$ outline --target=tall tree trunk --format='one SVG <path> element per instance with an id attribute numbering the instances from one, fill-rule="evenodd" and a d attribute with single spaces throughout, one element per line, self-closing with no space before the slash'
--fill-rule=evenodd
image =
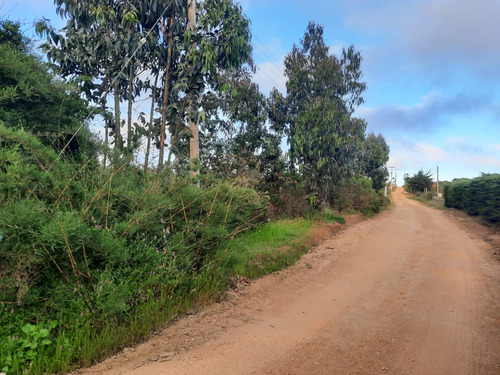
<path id="1" fill-rule="evenodd" d="M 167 43 L 167 58 L 165 74 L 165 81 L 163 97 L 162 114 L 161 126 L 160 133 L 160 143 L 158 167 L 158 172 L 163 168 L 164 154 L 164 148 L 166 132 L 166 113 L 168 102 L 169 95 L 170 91 L 170 73 L 172 52 L 173 36 L 173 26 L 174 18 L 175 14 L 173 12 L 168 22 L 168 35 L 166 35 L 166 30 L 164 29 L 162 30 Z"/>
<path id="2" fill-rule="evenodd" d="M 128 100 L 127 123 L 127 146 L 128 152 L 131 152 L 132 140 L 132 115 L 133 93 L 133 82 L 134 78 L 133 65 L 131 64 L 129 65 L 130 69 L 129 77 Z"/>
<path id="3" fill-rule="evenodd" d="M 120 92 L 118 83 L 115 79 L 114 85 L 115 117 L 115 150 L 122 150 L 122 143 L 121 130 L 120 107 Z"/>
<path id="4" fill-rule="evenodd" d="M 175 129 L 174 133 L 172 136 L 172 138 L 168 156 L 166 166 L 167 170 L 168 169 L 170 168 L 171 160 L 172 155 L 174 146 L 177 139 L 179 130 L 179 126 L 176 126 Z M 184 97 L 183 104 L 179 113 L 184 113 L 184 111 L 186 107 L 186 102 L 188 101 Z"/>
<path id="5" fill-rule="evenodd" d="M 199 130 L 197 125 L 192 118 L 189 120 L 190 124 L 189 125 L 191 133 L 190 144 L 190 155 L 191 169 L 190 173 L 191 177 L 196 177 L 199 173 L 199 167 L 196 166 L 197 162 L 199 163 Z M 195 30 L 196 24 L 196 0 L 189 0 L 188 5 L 188 28 L 191 30 Z M 190 101 L 189 106 L 191 109 L 192 101 Z"/>
<path id="6" fill-rule="evenodd" d="M 150 117 L 147 135 L 147 144 L 145 156 L 144 168 L 144 172 L 147 173 L 148 166 L 151 146 L 152 130 L 154 118 L 154 110 L 156 98 L 157 82 L 158 84 L 159 73 L 157 73 L 155 79 L 153 88 L 151 104 L 150 113 Z"/>
<path id="7" fill-rule="evenodd" d="M 109 120 L 106 114 L 106 105 L 105 100 L 103 100 L 102 105 L 102 109 L 104 118 L 105 138 L 105 144 L 103 160 L 103 166 L 105 170 L 105 167 L 106 169 L 109 144 L 109 128 L 108 124 Z"/>

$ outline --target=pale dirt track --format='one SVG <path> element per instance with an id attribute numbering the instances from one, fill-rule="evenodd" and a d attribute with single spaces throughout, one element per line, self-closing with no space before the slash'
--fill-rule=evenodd
<path id="1" fill-rule="evenodd" d="M 331 238 L 308 254 L 292 269 L 266 277 L 231 292 L 226 300 L 180 320 L 150 341 L 82 372 L 87 373 L 144 375 L 169 374 L 320 374 L 471 375 L 500 375 L 500 262 L 492 255 L 493 249 L 481 236 L 464 230 L 462 225 L 443 212 L 423 206 L 406 198 L 402 191 L 393 193 L 395 207 L 375 218 L 358 223 Z"/>

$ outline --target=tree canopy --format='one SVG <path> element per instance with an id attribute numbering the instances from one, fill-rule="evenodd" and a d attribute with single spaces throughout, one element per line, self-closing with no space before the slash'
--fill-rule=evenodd
<path id="1" fill-rule="evenodd" d="M 275 127 L 283 129 L 288 138 L 291 168 L 297 168 L 308 180 L 308 184 L 311 190 L 318 190 L 325 195 L 332 186 L 342 178 L 352 175 L 359 169 L 359 146 L 364 137 L 366 121 L 352 117 L 355 107 L 363 103 L 362 94 L 367 85 L 361 81 L 361 54 L 353 46 L 343 49 L 341 56 L 337 56 L 331 53 L 323 38 L 323 27 L 310 22 L 299 45 L 294 45 L 292 50 L 285 58 L 285 74 L 288 78 L 286 98 L 277 93 L 273 93 L 275 103 L 280 103 L 284 112 L 273 118 Z"/>
<path id="2" fill-rule="evenodd" d="M 138 0 L 118 2 L 102 0 L 90 2 L 77 2 L 66 0 L 56 0 L 57 12 L 68 21 L 60 33 L 45 22 L 38 23 L 37 30 L 48 38 L 43 47 L 49 58 L 61 75 L 76 79 L 89 99 L 100 105 L 108 92 L 114 94 L 113 119 L 109 124 L 109 136 L 114 139 L 115 147 L 121 151 L 126 144 L 127 153 L 133 151 L 133 140 L 139 128 L 140 123 L 132 124 L 132 107 L 135 100 L 146 93 L 152 94 L 153 106 L 161 115 L 156 121 L 152 116 L 143 125 L 151 130 L 141 132 L 155 138 L 155 143 L 159 149 L 159 169 L 163 168 L 166 131 L 170 133 L 170 148 L 167 165 L 174 149 L 181 150 L 175 143 L 186 139 L 183 135 L 191 135 L 186 125 L 189 120 L 198 122 L 203 115 L 203 97 L 219 90 L 219 77 L 225 70 L 238 68 L 250 59 L 251 53 L 249 23 L 240 6 L 231 0 L 209 0 L 201 2 L 197 9 L 197 25 L 192 31 L 188 26 L 187 0 L 153 1 Z M 127 121 L 122 120 L 120 108 L 123 101 L 128 104 Z M 127 135 L 122 137 L 125 125 Z"/>
<path id="3" fill-rule="evenodd" d="M 406 174 L 404 178 L 406 189 L 412 192 L 423 192 L 427 189 L 431 188 L 433 183 L 432 174 L 429 170 L 425 172 L 422 170 L 420 170 L 412 176 L 407 175 Z"/>
<path id="4" fill-rule="evenodd" d="M 377 190 L 385 186 L 385 184 L 389 176 L 389 173 L 386 164 L 389 159 L 389 153 L 390 149 L 384 138 L 381 134 L 375 135 L 372 131 L 366 138 L 363 145 L 364 155 L 364 174 L 372 180 L 373 188 Z"/>
<path id="5" fill-rule="evenodd" d="M 19 24 L 9 21 L 0 21 L 0 119 L 7 127 L 22 128 L 39 136 L 43 143 L 61 151 L 72 137 L 77 128 L 81 128 L 81 134 L 72 140 L 67 150 L 75 156 L 85 150 L 89 152 L 92 147 L 90 143 L 90 135 L 86 126 L 80 127 L 89 112 L 86 102 L 81 99 L 79 90 L 73 85 L 64 82 L 56 78 L 49 70 L 46 64 L 40 61 L 35 55 L 30 53 L 28 48 L 29 42 L 20 32 Z"/>

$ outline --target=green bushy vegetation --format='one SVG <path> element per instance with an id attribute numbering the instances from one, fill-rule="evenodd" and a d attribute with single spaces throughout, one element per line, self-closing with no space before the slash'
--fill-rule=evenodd
<path id="1" fill-rule="evenodd" d="M 333 207 L 340 212 L 358 211 L 368 216 L 379 213 L 381 209 L 389 204 L 389 200 L 382 195 L 381 192 L 376 192 L 372 187 L 372 183 L 371 179 L 359 177 L 361 178 L 353 178 L 341 181 L 337 186 L 333 194 Z"/>
<path id="2" fill-rule="evenodd" d="M 235 276 L 256 277 L 292 264 L 306 249 L 298 239 L 316 220 L 346 222 L 339 212 L 360 211 L 368 215 L 379 211 L 388 201 L 378 192 L 387 177 L 388 146 L 381 135 L 365 135 L 366 121 L 353 117 L 354 108 L 362 102 L 361 55 L 351 46 L 340 56 L 332 55 L 323 39 L 323 27 L 310 23 L 303 42 L 287 56 L 287 75 L 294 83 L 285 97 L 275 90 L 267 99 L 251 79 L 252 66 L 249 23 L 238 5 L 229 0 L 203 1 L 196 36 L 185 29 L 187 13 L 183 2 L 144 1 L 86 4 L 68 7 L 69 1 L 61 0 L 56 7 L 69 21 L 63 35 L 43 21 L 36 28 L 48 40 L 43 46 L 51 65 L 35 55 L 16 22 L 0 21 L 0 371 L 9 374 L 32 374 L 62 372 L 98 361 L 122 348 L 139 342 L 190 307 L 218 298 Z M 195 119 L 200 132 L 200 156 L 193 157 L 188 149 L 192 131 L 185 125 Z M 132 118 L 134 100 L 145 93 L 151 97 L 151 113 Z M 153 146 L 158 148 L 158 167 L 151 169 Z M 280 147 L 286 136 L 292 150 L 286 156 Z M 122 103 L 127 103 L 127 121 L 120 119 Z M 98 137 L 90 128 L 102 125 L 104 136 Z M 156 77 L 143 81 L 144 71 L 152 71 Z M 122 58 L 135 50 L 131 60 Z"/>
<path id="3" fill-rule="evenodd" d="M 410 192 L 415 193 L 421 192 L 425 192 L 431 189 L 433 184 L 432 173 L 429 171 L 420 170 L 412 176 L 406 175 L 404 177 L 405 185 L 405 189 Z"/>
<path id="4" fill-rule="evenodd" d="M 462 209 L 471 215 L 480 215 L 489 221 L 496 222 L 500 222 L 500 174 L 483 174 L 482 176 L 472 179 L 467 179 L 455 181 L 446 185 L 444 191 L 445 203 L 446 207 L 450 207 Z"/>
<path id="5" fill-rule="evenodd" d="M 20 343 L 30 339 L 17 322 L 33 322 L 37 328 L 54 319 L 82 328 L 91 323 L 94 336 L 106 329 L 109 321 L 126 321 L 136 317 L 148 301 L 163 301 L 189 295 L 207 272 L 215 272 L 217 250 L 226 248 L 233 237 L 266 221 L 267 203 L 252 189 L 233 184 L 209 181 L 199 187 L 185 179 L 167 175 L 148 176 L 125 161 L 117 168 L 104 170 L 90 161 L 72 170 L 59 159 L 53 150 L 42 145 L 38 139 L 21 130 L 11 130 L 0 125 L 1 152 L 0 199 L 0 229 L 2 236 L 0 243 L 0 299 L 2 305 L 0 358 L 10 358 L 5 366 L 8 373 L 18 371 L 28 359 L 36 365 L 36 353 Z M 47 328 L 42 328 L 46 352 L 54 341 L 48 338 Z M 66 331 L 60 328 L 58 336 Z M 70 347 L 74 341 L 68 337 Z"/>

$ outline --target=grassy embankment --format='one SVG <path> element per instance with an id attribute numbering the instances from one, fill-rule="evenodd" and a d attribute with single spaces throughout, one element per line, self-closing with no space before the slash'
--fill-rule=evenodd
<path id="1" fill-rule="evenodd" d="M 1 152 L 0 217 L 0 370 L 8 374 L 32 374 L 62 372 L 99 361 L 124 347 L 136 344 L 186 310 L 215 300 L 226 291 L 234 277 L 254 277 L 289 266 L 306 250 L 299 239 L 313 224 L 312 220 L 286 220 L 268 223 L 266 202 L 255 190 L 237 184 L 206 179 L 198 186 L 187 180 L 166 175 L 147 176 L 124 160 L 114 168 L 103 169 L 93 162 L 70 166 L 59 161 L 56 154 L 22 131 L 10 131 L 0 128 L 3 141 Z M 343 221 L 328 210 L 323 219 Z M 286 245 L 290 246 L 287 251 L 275 251 Z"/>

